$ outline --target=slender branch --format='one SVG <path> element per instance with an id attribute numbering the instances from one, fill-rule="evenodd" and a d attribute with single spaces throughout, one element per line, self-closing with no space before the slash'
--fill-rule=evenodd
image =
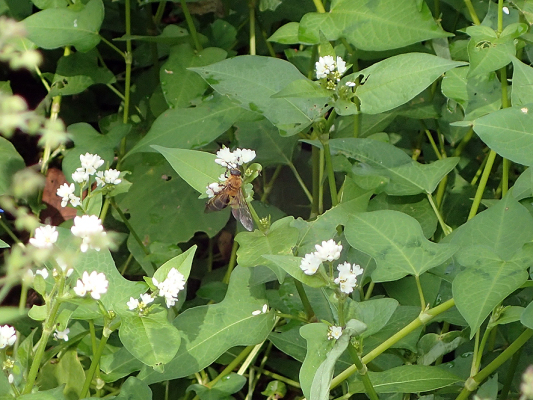
<path id="1" fill-rule="evenodd" d="M 471 0 L 464 0 L 465 4 L 466 5 L 473 22 L 474 22 L 475 25 L 480 25 L 481 23 L 473 6 L 471 2 Z"/>
<path id="2" fill-rule="evenodd" d="M 487 162 L 484 169 L 476 192 L 472 206 L 470 212 L 468 216 L 468 221 L 475 216 L 477 212 L 482 199 L 485 188 L 493 165 L 496 157 L 496 151 L 491 150 L 487 159 Z"/>
<path id="3" fill-rule="evenodd" d="M 106 345 L 108 338 L 109 337 L 103 334 L 100 341 L 97 351 L 93 356 L 90 367 L 87 373 L 86 378 L 82 390 L 80 394 L 80 398 L 85 398 L 89 393 L 89 388 L 91 383 L 97 367 Z M 105 327 L 104 330 L 105 332 Z"/>
<path id="4" fill-rule="evenodd" d="M 195 45 L 196 50 L 199 51 L 203 50 L 203 48 L 199 40 L 196 29 L 187 5 L 185 0 L 180 0 L 181 7 L 185 17 L 189 31 Z"/>

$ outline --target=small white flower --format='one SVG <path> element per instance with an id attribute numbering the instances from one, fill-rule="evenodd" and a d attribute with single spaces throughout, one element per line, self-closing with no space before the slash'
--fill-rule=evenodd
<path id="1" fill-rule="evenodd" d="M 8 325 L 5 325 L 0 327 L 0 349 L 2 349 L 8 346 L 12 346 L 15 343 L 16 339 L 16 330 L 12 327 Z"/>
<path id="2" fill-rule="evenodd" d="M 81 199 L 78 197 L 74 195 L 70 195 L 69 197 L 71 205 L 74 207 L 77 207 L 81 205 Z"/>
<path id="3" fill-rule="evenodd" d="M 235 167 L 237 159 L 236 160 L 236 156 L 228 147 L 224 147 L 217 152 L 217 157 L 219 158 L 215 159 L 216 163 L 225 167 L 231 168 Z"/>
<path id="4" fill-rule="evenodd" d="M 352 81 L 347 81 L 345 84 L 346 86 L 351 87 L 355 87 L 356 83 Z"/>
<path id="5" fill-rule="evenodd" d="M 338 339 L 341 337 L 343 329 L 341 328 L 343 327 L 334 326 L 330 326 L 328 330 L 327 336 L 328 340 L 337 339 Z"/>
<path id="6" fill-rule="evenodd" d="M 248 163 L 253 160 L 256 156 L 256 152 L 254 150 L 248 149 L 243 149 L 237 148 L 233 153 L 236 159 L 237 166 L 238 165 L 240 165 Z"/>
<path id="7" fill-rule="evenodd" d="M 40 270 L 37 270 L 35 274 L 38 275 L 40 275 L 44 278 L 42 279 L 47 279 L 49 275 L 48 270 L 45 268 L 44 268 Z"/>
<path id="8" fill-rule="evenodd" d="M 304 258 L 302 258 L 301 262 L 300 267 L 306 275 L 312 275 L 316 273 L 318 269 L 322 262 L 323 261 L 319 258 L 313 253 L 308 253 L 310 254 L 306 254 Z"/>
<path id="9" fill-rule="evenodd" d="M 328 74 L 332 73 L 335 69 L 335 62 L 333 58 L 334 57 L 327 55 L 329 56 L 319 57 L 319 61 L 315 63 L 316 74 L 318 79 L 325 78 L 327 78 Z"/>
<path id="10" fill-rule="evenodd" d="M 99 218 L 94 215 L 84 215 L 74 217 L 74 224 L 71 228 L 72 234 L 83 239 L 83 241 L 80 248 L 82 252 L 86 252 L 90 248 L 96 249 L 98 252 L 102 246 L 107 244 L 106 239 L 106 232 L 103 231 L 103 227 Z"/>
<path id="11" fill-rule="evenodd" d="M 214 182 L 207 186 L 206 194 L 207 194 L 209 198 L 211 198 L 215 196 L 217 194 L 225 187 L 217 182 Z"/>
<path id="12" fill-rule="evenodd" d="M 132 297 L 130 297 L 130 300 L 126 303 L 129 309 L 130 310 L 134 310 L 138 308 L 139 306 L 139 301 L 136 299 Z"/>
<path id="13" fill-rule="evenodd" d="M 185 283 L 184 275 L 182 274 L 173 267 L 169 272 L 166 279 L 162 282 L 159 283 L 157 280 L 153 279 L 153 283 L 159 290 L 158 296 L 165 297 L 166 304 L 168 308 L 172 307 L 178 299 L 178 295 L 179 291 L 184 289 Z"/>
<path id="14" fill-rule="evenodd" d="M 9 384 L 13 384 L 14 380 L 14 375 L 10 373 L 8 376 L 8 382 Z"/>
<path id="15" fill-rule="evenodd" d="M 352 292 L 357 284 L 357 277 L 363 273 L 363 269 L 358 265 L 352 266 L 350 263 L 346 262 L 337 266 L 337 270 L 339 271 L 339 276 L 334 281 L 335 283 L 340 285 L 341 292 L 348 294 Z"/>
<path id="16" fill-rule="evenodd" d="M 341 75 L 345 73 L 346 71 L 347 70 L 345 61 L 339 56 L 337 56 L 336 60 L 336 64 L 337 70 Z"/>
<path id="17" fill-rule="evenodd" d="M 75 185 L 74 184 L 70 184 L 64 183 L 57 190 L 57 195 L 62 198 L 62 201 L 61 206 L 64 207 L 67 205 L 70 197 L 74 193 L 75 189 Z"/>
<path id="18" fill-rule="evenodd" d="M 331 240 L 321 242 L 321 245 L 315 245 L 316 251 L 314 255 L 323 261 L 333 261 L 338 259 L 342 250 L 342 245 L 335 243 L 333 239 L 329 239 Z"/>
<path id="19" fill-rule="evenodd" d="M 83 183 L 89 180 L 89 178 L 90 174 L 83 168 L 77 168 L 75 172 L 72 175 L 73 182 L 74 181 L 78 183 Z"/>
<path id="20" fill-rule="evenodd" d="M 73 289 L 76 294 L 81 297 L 85 296 L 86 293 L 90 293 L 92 298 L 97 300 L 100 299 L 101 295 L 106 293 L 108 288 L 108 282 L 104 273 L 99 273 L 96 271 L 91 272 L 91 274 L 89 274 L 84 270 L 81 281 L 79 278 L 76 285 Z"/>
<path id="21" fill-rule="evenodd" d="M 85 155 L 80 155 L 80 160 L 82 168 L 85 169 L 86 173 L 90 175 L 94 175 L 96 173 L 96 169 L 97 169 L 104 164 L 104 162 L 99 155 L 95 154 L 86 153 Z"/>
<path id="22" fill-rule="evenodd" d="M 105 182 L 104 173 L 103 171 L 98 171 L 95 176 L 95 181 L 96 179 L 97 186 L 101 187 L 105 186 Z"/>
<path id="23" fill-rule="evenodd" d="M 141 302 L 145 304 L 143 305 L 147 305 L 153 302 L 154 300 L 154 299 L 150 294 L 146 293 L 140 295 Z"/>
<path id="24" fill-rule="evenodd" d="M 120 173 L 121 172 L 115 169 L 109 169 L 102 172 L 103 171 L 98 171 L 96 174 L 96 179 L 97 185 L 102 187 L 108 184 L 116 185 L 120 183 L 122 179 L 119 179 Z"/>
<path id="25" fill-rule="evenodd" d="M 54 243 L 56 243 L 58 237 L 58 233 L 55 226 L 45 225 L 47 226 L 40 227 L 36 229 L 34 237 L 29 239 L 29 243 L 38 248 L 52 248 Z"/>
<path id="26" fill-rule="evenodd" d="M 62 331 L 56 330 L 53 335 L 56 340 L 64 340 L 66 343 L 68 340 L 68 335 L 70 331 L 70 329 L 68 328 L 64 328 L 66 329 Z"/>
<path id="27" fill-rule="evenodd" d="M 73 268 L 69 268 L 68 264 L 64 262 L 64 261 L 61 257 L 57 257 L 56 260 L 57 263 L 63 273 L 65 273 L 65 275 L 68 279 L 73 272 Z M 58 275 L 57 274 L 57 272 L 55 268 L 54 270 L 54 276 Z"/>

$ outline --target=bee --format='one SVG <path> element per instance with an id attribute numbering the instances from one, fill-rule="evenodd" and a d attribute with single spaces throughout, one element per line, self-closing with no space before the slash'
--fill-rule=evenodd
<path id="1" fill-rule="evenodd" d="M 215 192 L 215 196 L 208 200 L 205 208 L 205 212 L 219 211 L 225 208 L 229 205 L 232 209 L 232 213 L 235 218 L 240 221 L 244 228 L 249 231 L 253 231 L 253 220 L 247 203 L 243 194 L 242 184 L 243 182 L 240 169 L 232 168 L 229 171 L 229 175 L 219 190 Z"/>

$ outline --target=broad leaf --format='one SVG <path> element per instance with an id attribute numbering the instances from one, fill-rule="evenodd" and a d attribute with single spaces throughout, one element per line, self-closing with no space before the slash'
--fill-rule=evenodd
<path id="1" fill-rule="evenodd" d="M 146 368 L 141 371 L 138 378 L 149 384 L 166 380 L 181 378 L 195 373 L 207 367 L 227 350 L 235 346 L 243 346 L 255 345 L 264 341 L 274 326 L 275 320 L 274 314 L 270 312 L 253 315 L 254 311 L 261 310 L 266 302 L 264 289 L 262 285 L 250 286 L 251 269 L 238 267 L 232 273 L 226 297 L 221 303 L 191 308 L 182 313 L 175 319 L 173 324 L 182 334 L 182 343 L 176 356 L 165 368 L 165 373 L 157 373 Z M 209 351 L 204 350 L 209 347 Z"/>
<path id="2" fill-rule="evenodd" d="M 444 73 L 449 70 L 467 64 L 463 62 L 454 61 L 423 53 L 407 53 L 388 58 L 360 71 L 341 79 L 341 84 L 351 81 L 362 75 L 361 84 L 356 90 L 356 94 L 361 103 L 360 112 L 368 114 L 377 114 L 390 110 L 406 103 L 425 89 Z"/>
<path id="3" fill-rule="evenodd" d="M 191 69 L 199 74 L 219 93 L 227 96 L 236 101 L 244 108 L 261 114 L 269 120 L 286 135 L 293 135 L 303 130 L 327 111 L 325 107 L 328 98 L 318 99 L 294 98 L 273 98 L 272 96 L 294 81 L 306 78 L 293 65 L 286 61 L 275 58 L 255 56 L 240 56 L 204 67 Z"/>
<path id="4" fill-rule="evenodd" d="M 19 170 L 25 167 L 24 161 L 15 148 L 8 140 L 3 137 L 0 137 L 0 195 L 3 195 L 7 193 L 12 182 L 13 175 Z"/>
<path id="5" fill-rule="evenodd" d="M 88 51 L 95 47 L 100 41 L 99 30 L 104 17 L 104 6 L 101 0 L 90 0 L 81 10 L 77 11 L 65 8 L 52 8 L 43 10 L 32 15 L 24 20 L 24 26 L 27 31 L 27 37 L 38 46 L 45 49 L 53 49 L 70 45 L 75 46 L 77 50 L 84 52 Z"/>
<path id="6" fill-rule="evenodd" d="M 345 229 L 345 235 L 351 246 L 373 257 L 378 265 L 371 278 L 377 282 L 383 282 L 397 280 L 409 274 L 419 276 L 424 272 L 442 263 L 451 257 L 457 250 L 459 246 L 444 244 L 437 244 L 429 241 L 425 238 L 418 222 L 413 218 L 400 212 L 385 210 L 372 212 L 356 214 L 349 221 Z"/>
<path id="7" fill-rule="evenodd" d="M 286 255 L 263 255 L 263 259 L 264 258 L 272 262 L 277 266 L 283 270 L 294 278 L 308 286 L 317 288 L 327 286 L 327 282 L 323 279 L 321 277 L 318 273 L 313 275 L 306 275 L 300 267 L 302 259 L 301 257 L 298 257 Z"/>
<path id="8" fill-rule="evenodd" d="M 376 51 L 399 48 L 425 40 L 452 35 L 442 30 L 435 22 L 430 11 L 425 3 L 421 3 L 421 8 L 418 8 L 416 3 L 409 0 L 371 0 L 354 2 L 350 0 L 338 0 L 332 2 L 330 11 L 326 13 L 308 13 L 302 18 L 299 28 L 299 39 L 301 43 L 320 43 L 319 31 L 322 31 L 328 40 L 335 40 L 343 37 L 358 49 Z"/>
<path id="9" fill-rule="evenodd" d="M 457 275 L 453 282 L 453 295 L 458 310 L 468 323 L 471 329 L 471 338 L 492 310 L 510 294 L 519 288 L 528 278 L 527 269 L 533 261 L 533 246 L 527 246 L 510 260 L 505 261 L 500 258 L 489 248 L 485 246 L 473 246 L 460 251 L 456 256 L 459 263 L 467 268 Z"/>
<path id="10" fill-rule="evenodd" d="M 512 58 L 513 68 L 513 73 L 511 97 L 511 102 L 514 107 L 519 107 L 533 102 L 533 93 L 531 89 L 533 85 L 533 68 L 530 66 L 523 63 L 515 57 Z"/>

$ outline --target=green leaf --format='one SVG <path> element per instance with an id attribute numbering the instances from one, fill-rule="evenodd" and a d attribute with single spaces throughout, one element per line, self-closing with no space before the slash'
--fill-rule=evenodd
<path id="1" fill-rule="evenodd" d="M 526 208 L 519 203 L 512 196 L 508 195 L 506 197 L 488 209 L 480 213 L 454 231 L 445 240 L 451 243 L 458 245 L 464 248 L 476 245 L 487 246 L 502 259 L 509 259 L 522 248 L 524 244 L 533 240 L 533 218 Z"/>
<path id="2" fill-rule="evenodd" d="M 8 140 L 3 137 L 0 137 L 0 195 L 7 194 L 12 182 L 13 175 L 18 171 L 25 167 L 24 161 L 15 148 Z"/>
<path id="3" fill-rule="evenodd" d="M 528 278 L 527 269 L 533 261 L 533 246 L 526 246 L 511 259 L 506 261 L 501 259 L 489 246 L 474 246 L 463 249 L 456 256 L 459 263 L 467 268 L 460 272 L 455 278 L 452 285 L 454 299 L 458 310 L 468 323 L 471 329 L 471 339 L 485 319 L 497 305 L 501 303 L 507 296 L 519 288 Z"/>
<path id="4" fill-rule="evenodd" d="M 225 170 L 215 162 L 216 157 L 214 154 L 198 151 L 175 148 L 167 148 L 154 145 L 153 148 L 159 152 L 165 157 L 172 167 L 180 176 L 184 180 L 194 189 L 200 193 L 205 194 L 206 188 L 210 183 L 217 182 L 220 176 Z"/>
<path id="5" fill-rule="evenodd" d="M 276 30 L 267 40 L 271 42 L 276 42 L 282 44 L 295 44 L 299 43 L 299 22 L 289 22 Z"/>
<path id="6" fill-rule="evenodd" d="M 299 79 L 291 82 L 285 87 L 280 91 L 271 96 L 271 98 L 326 98 L 331 97 L 333 93 L 321 87 L 318 82 L 314 82 L 308 79 Z"/>
<path id="7" fill-rule="evenodd" d="M 211 142 L 230 128 L 243 112 L 242 108 L 234 104 L 222 96 L 216 96 L 210 101 L 202 102 L 199 106 L 192 108 L 180 108 L 167 110 L 156 119 L 145 136 L 128 152 L 127 157 L 138 152 L 156 152 L 154 145 L 187 149 L 199 148 Z"/>
<path id="8" fill-rule="evenodd" d="M 188 107 L 193 99 L 204 93 L 208 86 L 206 82 L 197 74 L 187 69 L 190 67 L 200 67 L 215 63 L 223 60 L 227 57 L 227 52 L 221 49 L 213 47 L 204 49 L 198 52 L 194 51 L 189 43 L 171 48 L 168 60 L 161 66 L 160 73 L 160 81 L 164 96 L 170 108 L 179 108 Z"/>
<path id="9" fill-rule="evenodd" d="M 349 221 L 345 228 L 345 234 L 349 244 L 353 247 L 369 255 L 375 259 L 377 267 L 372 276 L 373 281 L 378 282 L 394 281 L 408 275 L 420 276 L 424 272 L 442 263 L 451 257 L 458 249 L 457 245 L 439 244 L 431 242 L 426 239 L 418 222 L 413 218 L 400 212 L 384 210 L 372 212 L 356 214 Z"/>
<path id="10" fill-rule="evenodd" d="M 100 41 L 99 30 L 104 17 L 104 6 L 101 0 L 90 0 L 83 9 L 76 11 L 66 8 L 51 8 L 36 13 L 26 18 L 23 22 L 27 32 L 27 37 L 38 46 L 45 49 L 53 49 L 71 45 L 76 47 L 79 51 L 86 52 L 94 48 Z"/>
<path id="11" fill-rule="evenodd" d="M 126 380 L 120 387 L 120 392 L 115 398 L 115 400 L 137 400 L 152 399 L 152 392 L 150 388 L 143 382 L 136 377 L 130 376 Z"/>
<path id="12" fill-rule="evenodd" d="M 266 302 L 265 295 L 265 290 L 262 285 L 250 286 L 248 283 L 252 275 L 251 269 L 247 268 L 236 267 L 231 276 L 227 294 L 225 298 L 221 303 L 191 308 L 179 315 L 174 321 L 174 325 L 182 334 L 182 343 L 177 355 L 165 368 L 165 373 L 159 373 L 146 368 L 141 371 L 138 377 L 148 384 L 187 376 L 195 373 L 207 367 L 227 350 L 235 346 L 243 346 L 255 345 L 264 341 L 274 326 L 275 318 L 272 312 L 262 313 L 258 315 L 251 315 L 254 311 L 261 310 Z"/>
<path id="13" fill-rule="evenodd" d="M 115 41 L 120 41 L 133 40 L 156 43 L 164 44 L 169 45 L 176 45 L 185 41 L 190 40 L 188 31 L 184 28 L 172 24 L 164 27 L 164 28 L 161 34 L 156 36 L 129 35 L 123 35 L 122 37 L 112 39 Z"/>
<path id="14" fill-rule="evenodd" d="M 115 83 L 116 79 L 112 72 L 105 67 L 98 67 L 97 52 L 92 50 L 86 53 L 78 52 L 60 58 L 56 70 L 51 87 L 50 96 L 65 95 L 71 95 L 80 93 L 92 85 L 97 84 L 110 84 Z"/>
<path id="15" fill-rule="evenodd" d="M 512 58 L 513 68 L 513 73 L 511 97 L 511 102 L 514 107 L 519 107 L 533 102 L 533 93 L 531 89 L 533 85 L 533 68 L 530 66 L 523 63 L 515 57 Z"/>
<path id="16" fill-rule="evenodd" d="M 514 162 L 529 166 L 533 165 L 533 156 L 530 150 L 533 146 L 533 132 L 531 129 L 533 122 L 533 110 L 529 110 L 533 105 L 533 103 L 520 108 L 516 107 L 507 108 L 496 111 L 477 119 L 473 123 L 474 130 L 485 143 L 493 150 L 503 157 L 509 159 Z"/>
<path id="17" fill-rule="evenodd" d="M 193 244 L 193 246 L 183 253 L 175 257 L 168 261 L 160 267 L 156 271 L 153 276 L 159 282 L 163 282 L 166 278 L 170 270 L 174 268 L 183 275 L 185 280 L 187 280 L 189 276 L 193 260 L 197 246 Z"/>
<path id="18" fill-rule="evenodd" d="M 314 323 L 305 325 L 300 328 L 300 334 L 307 342 L 307 352 L 299 373 L 299 380 L 303 393 L 306 398 L 310 398 L 312 383 L 318 368 L 326 358 L 328 349 L 330 346 L 330 341 L 327 340 L 328 326 L 324 323 Z"/>
<path id="19" fill-rule="evenodd" d="M 468 341 L 466 331 L 453 331 L 442 334 L 428 333 L 423 336 L 417 344 L 418 352 L 417 364 L 422 365 L 429 365 L 436 361 L 440 357 L 453 351 L 461 345 Z"/>
<path id="20" fill-rule="evenodd" d="M 300 267 L 300 265 L 302 258 L 293 256 L 285 255 L 263 255 L 262 257 L 272 262 L 277 266 L 283 270 L 294 278 L 308 286 L 317 288 L 327 286 L 327 282 L 322 279 L 319 274 L 310 275 L 306 275 Z"/>
<path id="21" fill-rule="evenodd" d="M 355 319 L 364 323 L 368 327 L 360 336 L 364 338 L 368 337 L 380 331 L 388 322 L 395 311 L 399 304 L 395 299 L 387 298 L 382 298 L 380 299 L 371 299 L 363 302 L 349 301 L 346 307 L 346 319 Z"/>
<path id="22" fill-rule="evenodd" d="M 472 77 L 467 77 L 469 67 L 460 67 L 451 70 L 446 73 L 442 81 L 441 89 L 443 94 L 450 99 L 452 99 L 460 104 L 465 113 L 464 120 L 468 121 L 500 109 L 501 105 L 501 85 L 495 73 L 478 74 Z"/>
<path id="23" fill-rule="evenodd" d="M 14 307 L 2 306 L 0 309 L 0 324 L 4 324 L 9 323 L 11 324 L 18 319 L 25 316 L 27 311 L 23 310 L 18 309 L 20 308 Z"/>
<path id="24" fill-rule="evenodd" d="M 259 121 L 240 121 L 235 124 L 237 130 L 235 134 L 241 148 L 256 149 L 261 149 L 257 153 L 257 157 L 253 160 L 264 167 L 274 165 L 290 165 L 294 151 L 298 141 L 297 136 L 289 137 L 280 136 L 277 128 L 269 121 L 263 118 Z"/>
<path id="25" fill-rule="evenodd" d="M 121 341 L 124 346 L 132 355 L 145 364 L 154 368 L 169 363 L 175 356 L 179 348 L 181 341 L 181 337 L 179 331 L 168 321 L 167 312 L 164 308 L 157 311 L 153 310 L 147 316 L 139 316 L 136 312 L 130 311 L 130 316 L 123 316 L 123 320 L 119 330 L 119 336 Z"/>
<path id="26" fill-rule="evenodd" d="M 145 365 L 136 358 L 123 347 L 122 346 L 119 350 L 113 353 L 103 355 L 100 361 L 100 368 L 106 374 L 101 378 L 107 382 L 114 382 L 119 379 L 129 375 L 133 372 L 138 371 Z"/>
<path id="27" fill-rule="evenodd" d="M 279 281 L 283 282 L 285 274 L 276 263 L 268 260 L 271 260 L 264 255 L 292 255 L 292 249 L 295 245 L 298 238 L 298 230 L 290 226 L 294 219 L 291 215 L 291 217 L 286 217 L 274 222 L 266 233 L 259 230 L 252 232 L 241 232 L 235 237 L 235 241 L 240 245 L 237 251 L 237 264 L 243 267 L 254 267 L 260 265 L 265 265 L 274 271 Z"/>
<path id="28" fill-rule="evenodd" d="M 205 201 L 198 198 L 198 192 L 182 179 L 162 157 L 156 154 L 142 154 L 129 157 L 123 167 L 130 169 L 133 173 L 128 177 L 133 184 L 127 194 L 119 199 L 119 206 L 124 210 L 128 210 L 130 217 L 129 222 L 137 232 L 142 232 L 142 239 L 145 245 L 149 246 L 154 242 L 174 243 L 187 242 L 198 231 L 206 232 L 210 237 L 214 236 L 226 223 L 229 217 L 227 212 L 205 214 Z M 211 160 L 216 156 L 206 153 L 197 152 L 211 157 L 209 163 L 197 164 L 201 167 L 214 166 L 224 170 Z M 218 179 L 214 179 L 209 182 L 200 181 L 204 193 L 206 185 Z M 173 153 L 181 149 L 167 149 Z M 191 150 L 180 150 L 184 152 Z"/>
<path id="29" fill-rule="evenodd" d="M 330 139 L 330 147 L 333 153 L 343 154 L 348 157 L 358 159 L 362 164 L 352 169 L 356 175 L 365 176 L 371 175 L 390 178 L 389 183 L 383 188 L 387 194 L 401 196 L 423 193 L 432 193 L 436 188 L 438 184 L 459 162 L 459 158 L 452 157 L 436 161 L 431 164 L 421 164 L 413 160 L 402 150 L 390 144 L 367 138 L 360 139 L 356 138 Z"/>
<path id="30" fill-rule="evenodd" d="M 230 395 L 237 392 L 244 386 L 248 378 L 233 372 L 224 377 L 224 379 L 218 381 L 213 387 L 209 387 L 199 384 L 190 385 L 185 392 L 195 391 L 201 400 L 231 400 L 234 398 Z"/>
<path id="31" fill-rule="evenodd" d="M 300 22 L 299 37 L 300 43 L 320 43 L 319 31 L 322 31 L 328 40 L 336 40 L 343 37 L 358 49 L 377 51 L 399 48 L 418 42 L 435 38 L 451 36 L 436 24 L 426 4 L 422 3 L 421 8 L 417 7 L 416 3 L 409 0 L 374 0 L 370 2 L 356 2 L 348 0 L 338 0 L 332 2 L 330 11 L 326 13 L 307 13 Z"/>
<path id="32" fill-rule="evenodd" d="M 533 302 L 530 302 L 521 315 L 520 320 L 521 323 L 528 328 L 533 329 Z"/>
<path id="33" fill-rule="evenodd" d="M 343 330 L 342 336 L 336 340 L 333 346 L 328 352 L 325 359 L 316 370 L 310 390 L 309 398 L 315 400 L 328 400 L 329 398 L 330 384 L 333 377 L 335 363 L 346 349 L 350 343 L 351 336 L 358 336 L 365 331 L 366 325 L 360 321 L 352 319 L 347 322 Z"/>
<path id="34" fill-rule="evenodd" d="M 68 0 L 32 0 L 32 2 L 36 7 L 40 9 L 55 8 L 63 8 L 68 6 Z"/>
<path id="35" fill-rule="evenodd" d="M 8 248 L 10 247 L 9 244 L 8 244 L 2 240 L 0 238 L 0 248 Z"/>
<path id="36" fill-rule="evenodd" d="M 296 98 L 272 98 L 271 96 L 277 93 L 293 81 L 306 79 L 293 65 L 286 61 L 276 58 L 256 56 L 240 56 L 201 68 L 190 68 L 201 76 L 219 93 L 226 96 L 237 102 L 244 108 L 261 114 L 268 119 L 287 136 L 293 135 L 305 129 L 326 112 L 325 104 L 328 98 L 318 99 Z"/>
<path id="37" fill-rule="evenodd" d="M 468 52 L 470 64 L 469 71 L 467 76 L 470 77 L 480 74 L 485 74 L 494 71 L 503 67 L 510 63 L 514 57 L 516 51 L 512 35 L 504 36 L 502 35 L 498 37 L 495 31 L 486 26 L 480 25 L 466 28 L 466 33 L 472 37 L 468 44 Z"/>
<path id="38" fill-rule="evenodd" d="M 465 65 L 466 63 L 446 59 L 424 53 L 407 53 L 388 58 L 358 72 L 347 76 L 341 80 L 340 84 L 355 80 L 362 74 L 361 85 L 356 88 L 356 94 L 361 103 L 360 112 L 368 114 L 378 114 L 390 110 L 406 103 L 424 90 L 445 72 L 454 68 Z"/>
<path id="39" fill-rule="evenodd" d="M 369 377 L 377 393 L 414 393 L 430 391 L 445 387 L 461 381 L 461 378 L 448 371 L 443 368 L 433 366 L 413 365 L 404 365 L 381 372 L 376 372 L 368 371 Z M 356 373 L 353 378 L 349 378 L 349 389 L 350 393 L 365 393 L 366 391 L 363 384 Z"/>

